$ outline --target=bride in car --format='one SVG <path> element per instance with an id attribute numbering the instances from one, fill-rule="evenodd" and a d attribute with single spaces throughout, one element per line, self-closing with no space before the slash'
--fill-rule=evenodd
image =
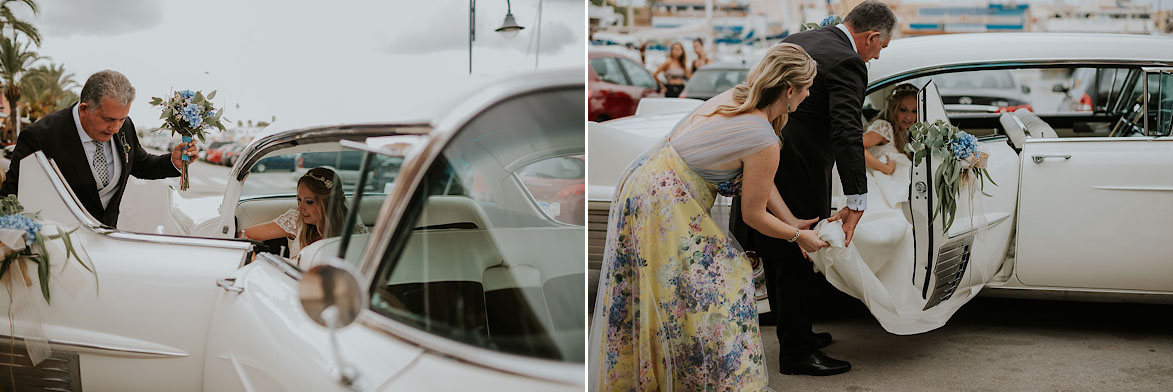
<path id="1" fill-rule="evenodd" d="M 265 241 L 284 237 L 288 239 L 289 255 L 296 258 L 301 249 L 318 240 L 341 235 L 343 224 L 348 211 L 341 179 L 333 170 L 325 167 L 318 167 L 310 170 L 297 181 L 297 206 L 288 210 L 273 220 L 241 230 L 239 237 L 259 241 Z M 359 224 L 355 226 L 355 233 L 367 233 L 365 225 Z"/>

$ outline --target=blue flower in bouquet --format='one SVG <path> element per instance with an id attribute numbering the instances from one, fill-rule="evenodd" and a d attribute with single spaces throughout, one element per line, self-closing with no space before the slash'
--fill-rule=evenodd
<path id="1" fill-rule="evenodd" d="M 204 116 L 210 118 L 215 116 L 216 112 L 216 110 L 209 110 Z"/>
<path id="2" fill-rule="evenodd" d="M 190 128 L 197 128 L 204 121 L 200 113 L 200 109 L 198 105 L 192 104 L 188 104 L 183 107 L 180 112 L 183 117 L 189 124 Z"/>
<path id="3" fill-rule="evenodd" d="M 965 132 L 961 132 L 958 136 L 953 139 L 950 144 L 951 149 L 955 158 L 960 160 L 965 159 L 973 155 L 977 150 L 977 138 Z"/>
<path id="4" fill-rule="evenodd" d="M 818 24 L 822 27 L 831 26 L 837 24 L 838 20 L 838 16 L 836 15 L 829 15 Z"/>
<path id="5" fill-rule="evenodd" d="M 27 231 L 26 244 L 30 245 L 35 242 L 36 236 L 41 229 L 41 225 L 35 221 L 25 216 L 17 214 L 13 214 L 0 217 L 0 228 L 23 230 Z"/>
<path id="6" fill-rule="evenodd" d="M 194 99 L 195 95 L 195 93 L 190 90 L 183 90 L 179 92 L 179 94 L 183 99 L 187 100 Z"/>

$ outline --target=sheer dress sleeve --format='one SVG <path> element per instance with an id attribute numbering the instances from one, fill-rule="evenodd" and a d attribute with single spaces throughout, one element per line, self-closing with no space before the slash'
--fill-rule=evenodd
<path id="1" fill-rule="evenodd" d="M 724 166 L 771 146 L 776 146 L 780 141 L 769 122 L 760 117 L 749 115 L 726 117 L 704 122 L 689 129 L 684 129 L 670 141 L 671 145 L 690 167 L 701 172 Z"/>
<path id="2" fill-rule="evenodd" d="M 299 221 L 300 221 L 298 212 L 294 209 L 290 209 L 273 220 L 273 221 L 287 233 L 296 236 L 297 234 Z"/>

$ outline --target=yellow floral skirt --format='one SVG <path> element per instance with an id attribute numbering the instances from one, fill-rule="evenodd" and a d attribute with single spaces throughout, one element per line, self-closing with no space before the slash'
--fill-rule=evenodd
<path id="1" fill-rule="evenodd" d="M 766 386 L 767 378 L 755 303 L 751 263 L 708 213 L 716 197 L 716 185 L 708 182 L 686 165 L 670 145 L 665 145 L 636 164 L 625 180 L 611 209 L 599 294 L 600 339 L 598 361 L 600 391 L 760 391 Z"/>

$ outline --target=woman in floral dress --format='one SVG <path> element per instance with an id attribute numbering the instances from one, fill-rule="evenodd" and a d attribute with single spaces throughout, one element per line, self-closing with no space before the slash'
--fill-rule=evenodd
<path id="1" fill-rule="evenodd" d="M 763 60 L 750 71 L 747 82 L 714 97 L 678 123 L 666 138 L 636 160 L 622 177 L 613 199 L 599 289 L 591 332 L 591 389 L 606 391 L 756 391 L 766 389 L 767 375 L 757 320 L 751 265 L 738 245 L 709 215 L 716 195 L 742 195 L 742 213 L 747 224 L 768 235 L 798 242 L 805 251 L 814 251 L 827 245 L 812 231 L 805 229 L 816 220 L 799 221 L 787 208 L 773 182 L 780 151 L 779 133 L 791 112 L 805 99 L 816 72 L 816 64 L 800 46 L 782 43 L 771 48 Z"/>

